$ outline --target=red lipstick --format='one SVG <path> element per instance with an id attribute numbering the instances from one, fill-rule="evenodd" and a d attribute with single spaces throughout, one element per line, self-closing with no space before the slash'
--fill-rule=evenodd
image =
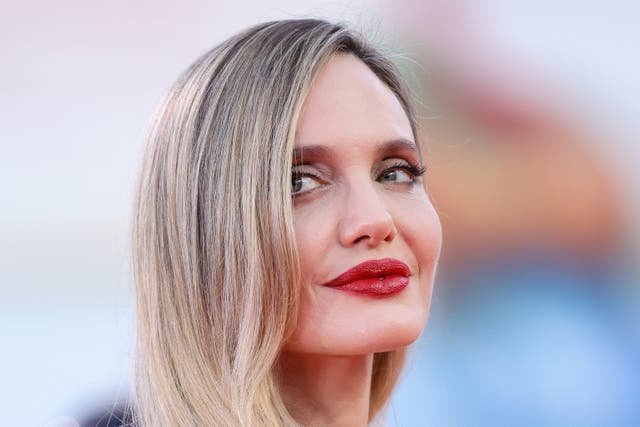
<path id="1" fill-rule="evenodd" d="M 392 295 L 401 291 L 408 286 L 410 272 L 409 267 L 403 262 L 395 259 L 387 258 L 386 259 L 366 261 L 351 268 L 323 285 L 329 287 L 340 290 L 361 294 L 375 296 L 385 296 Z"/>

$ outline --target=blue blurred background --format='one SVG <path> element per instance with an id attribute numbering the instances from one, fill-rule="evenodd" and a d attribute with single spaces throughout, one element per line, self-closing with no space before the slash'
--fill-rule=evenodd
<path id="1" fill-rule="evenodd" d="M 640 288 L 639 283 L 640 145 L 640 108 L 639 3 L 631 0 L 535 1 L 406 0 L 223 2 L 189 1 L 82 2 L 4 1 L 0 20 L 0 180 L 3 194 L 0 215 L 0 362 L 2 424 L 16 426 L 85 426 L 90 414 L 102 412 L 128 396 L 132 363 L 133 299 L 128 237 L 132 192 L 146 125 L 165 88 L 203 51 L 248 25 L 269 19 L 313 16 L 349 22 L 390 47 L 413 87 L 421 107 L 422 136 L 427 142 L 428 185 L 443 222 L 445 241 L 428 328 L 416 344 L 389 411 L 390 426 L 640 426 Z"/>

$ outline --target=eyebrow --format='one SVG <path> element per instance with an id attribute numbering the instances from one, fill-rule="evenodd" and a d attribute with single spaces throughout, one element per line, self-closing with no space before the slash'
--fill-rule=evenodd
<path id="1" fill-rule="evenodd" d="M 298 147 L 294 148 L 293 153 L 293 164 L 300 164 L 306 161 L 317 159 L 321 158 L 330 159 L 334 157 L 334 152 L 329 148 L 323 145 L 309 145 L 311 146 Z"/>
<path id="2" fill-rule="evenodd" d="M 311 145 L 307 146 L 294 148 L 293 153 L 293 163 L 298 164 L 320 158 L 325 159 L 332 159 L 335 155 L 334 151 L 323 145 Z M 408 150 L 413 152 L 421 158 L 421 154 L 415 142 L 402 138 L 381 142 L 375 151 L 378 156 L 382 156 L 388 152 Z"/>
<path id="3" fill-rule="evenodd" d="M 397 151 L 408 150 L 413 152 L 421 158 L 421 154 L 418 148 L 416 143 L 407 139 L 401 138 L 385 142 L 380 145 L 377 150 L 377 154 L 380 155 L 390 151 Z"/>

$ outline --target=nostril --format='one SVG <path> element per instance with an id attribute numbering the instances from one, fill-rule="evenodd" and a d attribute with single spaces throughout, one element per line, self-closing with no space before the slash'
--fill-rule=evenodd
<path id="1" fill-rule="evenodd" d="M 365 235 L 364 236 L 358 237 L 358 238 L 354 240 L 354 244 L 357 244 L 365 240 L 370 238 L 369 236 Z"/>
<path id="2" fill-rule="evenodd" d="M 392 241 L 397 233 L 394 226 L 392 231 L 388 233 L 384 240 L 388 242 Z"/>

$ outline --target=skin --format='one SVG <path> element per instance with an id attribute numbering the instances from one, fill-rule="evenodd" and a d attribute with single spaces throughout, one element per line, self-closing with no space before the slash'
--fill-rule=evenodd
<path id="1" fill-rule="evenodd" d="M 441 244 L 441 230 L 438 217 L 429 199 L 421 176 L 414 175 L 414 167 L 422 164 L 408 118 L 394 94 L 364 63 L 352 54 L 335 54 L 319 73 L 307 98 L 297 129 L 293 169 L 294 223 L 303 279 L 298 323 L 281 356 L 282 389 L 285 402 L 296 419 L 305 425 L 359 426 L 368 424 L 369 394 L 373 354 L 407 346 L 418 338 L 427 321 L 435 271 Z M 350 293 L 322 285 L 361 262 L 392 257 L 407 264 L 410 270 L 409 286 L 400 292 L 383 298 Z"/>

